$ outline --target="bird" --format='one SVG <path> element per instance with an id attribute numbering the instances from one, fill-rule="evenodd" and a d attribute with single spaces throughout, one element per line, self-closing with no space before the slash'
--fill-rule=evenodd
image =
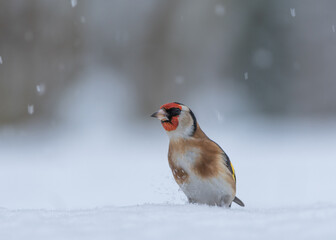
<path id="1" fill-rule="evenodd" d="M 184 104 L 177 102 L 170 102 L 161 106 L 159 110 L 150 116 L 159 119 L 169 138 L 168 162 L 171 169 L 174 179 L 188 199 L 188 202 L 194 204 L 203 204 L 229 208 L 233 202 L 243 207 L 246 205 L 236 196 L 236 175 L 232 164 L 228 156 L 221 147 L 207 136 L 200 127 L 192 110 Z"/>

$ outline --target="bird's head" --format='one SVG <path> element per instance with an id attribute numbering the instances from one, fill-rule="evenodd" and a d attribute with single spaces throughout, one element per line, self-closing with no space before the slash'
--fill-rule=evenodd
<path id="1" fill-rule="evenodd" d="M 160 120 L 163 127 L 166 131 L 170 137 L 188 137 L 193 136 L 197 128 L 197 122 L 195 117 L 192 111 L 186 106 L 180 103 L 176 102 L 171 102 L 173 103 L 168 103 L 161 106 L 159 110 L 151 115 L 151 117 L 154 117 Z"/>

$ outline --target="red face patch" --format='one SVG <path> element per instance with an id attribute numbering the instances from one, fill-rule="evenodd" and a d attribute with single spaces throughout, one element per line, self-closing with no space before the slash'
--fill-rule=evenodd
<path id="1" fill-rule="evenodd" d="M 161 121 L 162 125 L 166 131 L 172 131 L 177 129 L 178 125 L 178 116 L 174 116 L 173 118 L 172 116 L 171 122 L 165 121 L 166 122 L 162 122 Z"/>
<path id="2" fill-rule="evenodd" d="M 177 129 L 179 123 L 178 118 L 180 116 L 173 116 L 170 122 L 166 121 L 161 122 L 162 124 L 162 125 L 166 131 L 172 131 Z M 161 106 L 160 109 L 164 108 L 165 109 L 167 110 L 173 108 L 177 108 L 181 110 L 182 110 L 182 106 L 179 104 L 172 102 L 173 103 L 168 103 Z"/>
<path id="3" fill-rule="evenodd" d="M 182 110 L 182 106 L 176 103 L 172 102 L 173 103 L 168 103 L 161 106 L 160 109 L 165 108 L 163 109 L 178 108 L 181 110 Z"/>

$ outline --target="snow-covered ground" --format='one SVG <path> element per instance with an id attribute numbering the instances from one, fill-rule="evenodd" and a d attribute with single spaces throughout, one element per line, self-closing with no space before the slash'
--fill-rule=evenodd
<path id="1" fill-rule="evenodd" d="M 123 102 L 123 98 L 105 100 L 109 93 L 78 99 L 77 104 L 70 112 L 76 111 L 77 118 L 61 118 L 52 127 L 34 122 L 17 127 L 3 126 L 0 130 L 0 239 L 187 239 L 211 239 L 217 237 L 224 239 L 336 239 L 336 153 L 336 124 L 334 120 L 310 119 L 261 119 L 249 117 L 236 119 L 221 117 L 217 122 L 218 111 L 213 111 L 212 121 L 208 121 L 209 113 L 203 115 L 201 109 L 193 109 L 203 130 L 228 153 L 236 170 L 237 178 L 237 194 L 246 204 L 245 209 L 235 205 L 230 209 L 186 204 L 186 199 L 173 180 L 167 161 L 168 139 L 157 120 L 128 115 L 127 119 L 105 116 L 106 110 L 99 105 L 108 102 Z M 61 109 L 72 103 L 76 105 L 76 99 L 71 99 Z M 80 93 L 95 88 L 89 84 L 87 89 L 81 89 Z M 131 112 L 130 106 L 121 106 Z M 120 86 L 119 92 L 124 92 Z"/>
<path id="2" fill-rule="evenodd" d="M 296 124 L 251 121 L 255 129 L 250 128 L 248 123 L 233 123 L 222 137 L 223 130 L 208 129 L 208 134 L 225 148 L 232 160 L 237 172 L 238 186 L 238 195 L 246 204 L 245 209 L 234 205 L 232 209 L 192 205 L 186 204 L 186 200 L 174 182 L 167 163 L 167 148 L 168 140 L 157 121 L 151 121 L 141 129 L 134 129 L 123 135 L 114 136 L 106 134 L 98 129 L 79 132 L 67 130 L 54 135 L 49 139 L 43 134 L 34 136 L 34 140 L 29 143 L 32 133 L 11 139 L 1 135 L 1 151 L 0 188 L 2 193 L 0 201 L 0 239 L 173 239 L 184 239 L 188 237 L 199 239 L 217 237 L 241 239 L 336 239 L 336 177 L 334 173 L 336 165 L 334 148 L 335 144 L 335 126 L 329 122 L 326 129 L 309 124 L 302 126 Z M 6 130 L 6 136 L 10 135 L 10 130 Z"/>
<path id="3" fill-rule="evenodd" d="M 288 208 L 259 208 L 233 209 L 229 210 L 213 207 L 190 205 L 162 204 L 158 205 L 145 204 L 137 206 L 121 207 L 111 207 L 82 210 L 59 211 L 47 210 L 0 210 L 0 239 L 93 239 L 97 240 L 102 239 L 259 239 L 335 239 L 335 231 L 336 205 L 325 205 L 295 206 Z"/>

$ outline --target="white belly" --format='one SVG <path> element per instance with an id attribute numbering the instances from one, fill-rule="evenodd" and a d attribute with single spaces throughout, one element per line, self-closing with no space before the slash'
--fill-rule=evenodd
<path id="1" fill-rule="evenodd" d="M 230 185 L 225 182 L 223 178 L 216 178 L 202 179 L 197 176 L 193 175 L 189 175 L 188 181 L 180 185 L 181 190 L 185 193 L 188 198 L 190 202 L 203 204 L 223 206 L 229 206 L 234 198 L 232 189 Z"/>
<path id="2" fill-rule="evenodd" d="M 193 165 L 198 156 L 197 151 L 193 149 L 192 151 L 188 151 L 182 156 L 178 156 L 175 159 L 175 164 L 184 169 L 188 174 L 188 180 L 183 183 L 179 185 L 181 189 L 185 194 L 188 198 L 190 202 L 203 204 L 223 206 L 229 206 L 234 198 L 234 193 L 232 188 L 230 184 L 226 182 L 224 177 L 220 176 L 209 178 L 202 178 L 196 175 L 192 170 Z"/>

